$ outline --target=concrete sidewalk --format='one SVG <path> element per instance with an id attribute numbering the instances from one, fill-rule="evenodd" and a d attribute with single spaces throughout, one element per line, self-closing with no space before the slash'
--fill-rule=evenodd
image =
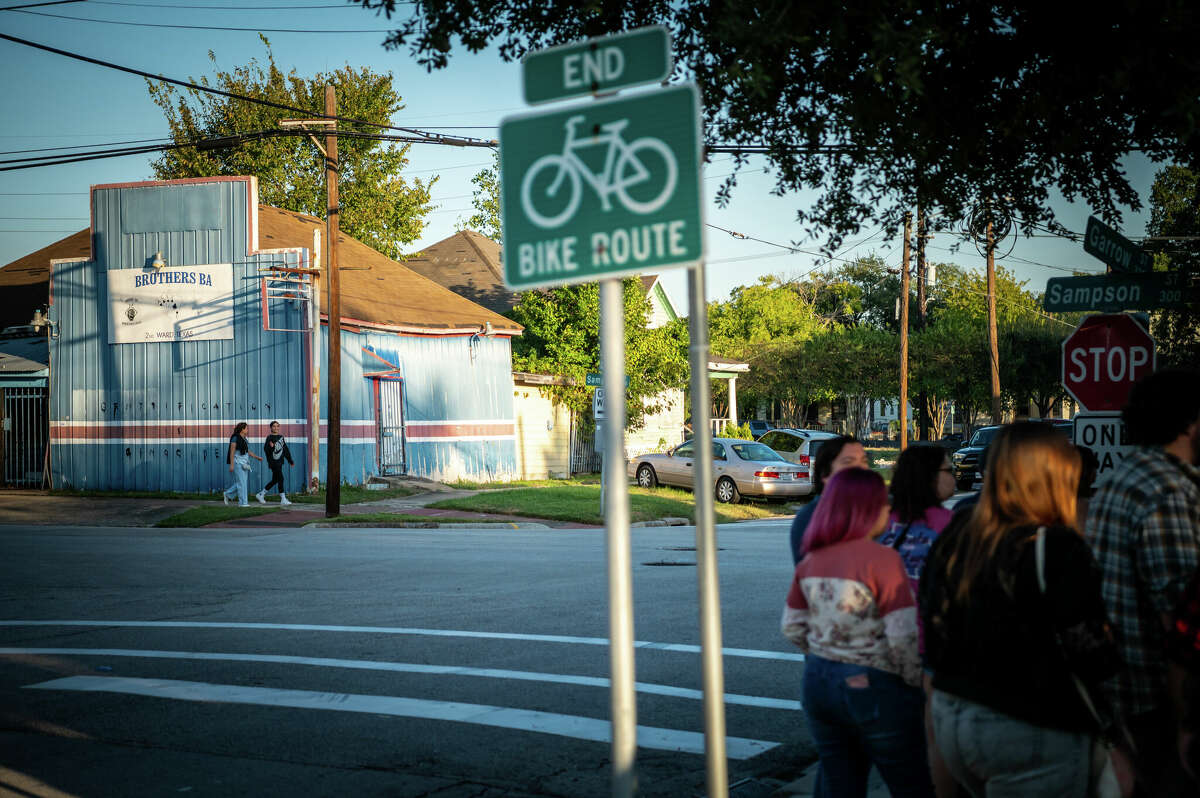
<path id="1" fill-rule="evenodd" d="M 151 527 L 161 520 L 195 507 L 221 505 L 220 495 L 207 499 L 124 498 L 119 496 L 89 497 L 51 494 L 41 490 L 2 490 L 0 494 L 0 525 L 74 525 L 128 527 Z M 593 528 L 594 525 L 549 521 L 544 519 L 431 508 L 427 505 L 446 499 L 474 496 L 478 491 L 457 490 L 422 481 L 419 487 L 426 492 L 400 497 L 341 505 L 341 515 L 396 513 L 427 518 L 432 527 L 443 518 L 509 526 L 516 528 Z M 205 528 L 297 528 L 311 522 L 324 522 L 325 504 L 295 502 L 287 507 L 279 507 L 277 496 L 269 496 L 266 506 L 278 509 L 264 515 L 215 523 Z M 258 503 L 251 497 L 250 506 L 259 507 Z"/>

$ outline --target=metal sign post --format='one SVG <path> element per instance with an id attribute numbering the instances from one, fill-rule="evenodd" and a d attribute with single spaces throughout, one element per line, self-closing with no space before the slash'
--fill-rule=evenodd
<path id="1" fill-rule="evenodd" d="M 710 420 L 710 396 L 708 370 L 708 320 L 704 270 L 702 264 L 689 269 L 689 354 L 693 428 L 695 520 L 705 722 L 707 794 L 711 798 L 728 796 L 722 644 L 714 505 L 712 438 Z"/>
<path id="2" fill-rule="evenodd" d="M 636 791 L 635 759 L 636 755 L 636 703 L 634 659 L 632 572 L 628 497 L 623 440 L 626 417 L 624 401 L 617 401 L 604 408 L 605 451 L 602 476 L 606 487 L 604 512 L 606 529 L 609 608 L 610 667 L 612 734 L 613 796 L 633 796 Z M 623 396 L 622 383 L 625 356 L 622 284 L 619 279 L 607 279 L 600 282 L 600 335 L 603 388 L 610 396 Z"/>
<path id="3" fill-rule="evenodd" d="M 504 276 L 506 285 L 513 290 L 599 281 L 601 375 L 588 375 L 587 384 L 603 388 L 595 400 L 603 412 L 602 512 L 606 524 L 610 645 L 613 795 L 622 798 L 635 794 L 636 723 L 630 519 L 623 434 L 626 420 L 623 276 L 703 263 L 704 243 L 700 177 L 701 143 L 699 92 L 693 83 L 503 119 L 499 130 Z M 524 75 L 527 100 L 538 102 L 660 80 L 670 72 L 670 40 L 664 27 L 566 45 L 526 57 Z M 698 519 L 708 517 L 700 558 L 712 557 L 702 576 L 706 706 L 719 714 L 723 705 L 710 483 L 700 492 L 709 503 L 698 500 Z M 706 725 L 710 765 L 709 796 L 725 796 L 723 716 L 714 724 L 711 710 Z M 707 324 L 703 310 L 698 315 L 700 350 L 693 343 L 693 380 L 703 380 L 704 400 L 698 403 L 708 441 Z M 711 477 L 712 462 L 710 449 L 697 460 Z M 699 307 L 704 307 L 702 278 Z"/>

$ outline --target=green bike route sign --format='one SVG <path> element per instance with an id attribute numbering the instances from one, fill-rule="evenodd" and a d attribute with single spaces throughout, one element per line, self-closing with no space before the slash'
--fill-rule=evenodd
<path id="1" fill-rule="evenodd" d="M 672 68 L 669 31 L 663 26 L 649 26 L 609 36 L 595 38 L 549 48 L 529 53 L 523 60 L 523 86 L 525 101 L 531 105 L 614 90 L 640 84 L 661 82 L 669 78 Z"/>
<path id="2" fill-rule="evenodd" d="M 663 89 L 566 107 L 554 111 L 510 117 L 501 122 L 499 135 L 503 263 L 506 284 L 513 289 L 586 282 L 699 263 L 704 254 L 700 175 L 701 147 L 699 96 L 695 85 L 683 84 Z"/>

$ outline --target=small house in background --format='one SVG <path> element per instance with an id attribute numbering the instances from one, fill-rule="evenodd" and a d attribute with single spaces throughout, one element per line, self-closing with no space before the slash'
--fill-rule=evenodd
<path id="1" fill-rule="evenodd" d="M 323 275 L 325 221 L 260 204 L 254 177 L 222 177 L 95 186 L 91 192 L 91 227 L 0 269 L 0 285 L 20 284 L 34 306 L 49 306 L 49 474 L 54 487 L 198 491 L 215 490 L 227 483 L 226 449 L 234 424 L 246 420 L 255 445 L 265 437 L 271 420 L 280 421 L 297 464 L 287 476 L 294 490 L 325 474 L 328 343 L 328 288 L 313 274 Z M 341 458 L 343 482 L 360 483 L 377 474 L 411 474 L 436 479 L 506 480 L 516 473 L 510 337 L 521 333 L 519 325 L 434 283 L 343 233 L 338 241 L 341 271 Z"/>
<path id="2" fill-rule="evenodd" d="M 544 386 L 563 383 L 562 375 L 514 373 L 514 412 L 516 423 L 518 471 L 522 478 L 535 479 L 599 470 L 600 459 L 594 450 L 594 438 L 590 420 L 573 418 L 569 411 L 543 392 Z M 461 230 L 405 260 L 405 265 L 463 297 L 478 303 L 498 313 L 510 313 L 520 300 L 520 293 L 507 289 L 503 276 L 500 244 L 472 230 Z M 685 420 L 683 390 L 670 390 L 662 397 L 671 407 L 646 417 L 643 428 L 626 432 L 626 449 L 631 456 L 681 443 Z M 678 314 L 657 275 L 645 275 L 639 279 L 651 305 L 649 328 L 662 326 L 678 318 Z"/>
<path id="3" fill-rule="evenodd" d="M 0 331 L 0 486 L 38 488 L 44 484 L 47 452 L 47 387 L 49 376 L 49 360 L 48 343 L 44 323 L 6 327 Z M 33 320 L 40 321 L 41 315 L 39 310 Z"/>

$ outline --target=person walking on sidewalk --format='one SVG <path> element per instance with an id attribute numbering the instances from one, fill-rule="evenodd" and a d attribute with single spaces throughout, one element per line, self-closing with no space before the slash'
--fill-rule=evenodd
<path id="1" fill-rule="evenodd" d="M 820 798 L 864 798 L 871 764 L 876 766 L 894 798 L 933 798 L 934 790 L 927 762 L 915 602 L 900 554 L 870 539 L 888 524 L 887 490 L 880 475 L 866 469 L 850 468 L 834 474 L 825 487 L 820 504 L 807 529 L 782 618 L 782 633 L 807 654 L 802 680 L 803 702 L 820 760 L 815 793 Z"/>
<path id="2" fill-rule="evenodd" d="M 225 490 L 223 494 L 224 504 L 228 505 L 231 498 L 237 497 L 239 507 L 248 506 L 247 496 L 248 492 L 247 484 L 248 480 L 248 475 L 251 469 L 250 459 L 252 457 L 262 462 L 262 458 L 249 451 L 247 436 L 248 423 L 240 422 L 236 426 L 230 438 L 227 459 L 231 476 L 231 483 Z"/>
<path id="3" fill-rule="evenodd" d="M 1195 788 L 1175 754 L 1175 731 L 1183 709 L 1169 692 L 1166 635 L 1171 614 L 1200 563 L 1200 377 L 1198 371 L 1166 370 L 1151 374 L 1133 386 L 1122 415 L 1132 449 L 1103 481 L 1090 503 L 1086 533 L 1103 575 L 1103 594 L 1126 669 L 1105 685 L 1127 722 L 1137 749 L 1138 796 L 1196 795 Z"/>
<path id="4" fill-rule="evenodd" d="M 264 441 L 264 452 L 266 456 L 266 462 L 271 471 L 272 479 L 265 487 L 255 495 L 259 503 L 265 503 L 265 493 L 273 487 L 278 487 L 281 505 L 286 506 L 291 504 L 286 495 L 282 469 L 285 458 L 290 468 L 295 465 L 286 441 L 280 433 L 280 425 L 278 421 L 272 421 L 270 425 L 270 433 Z"/>

